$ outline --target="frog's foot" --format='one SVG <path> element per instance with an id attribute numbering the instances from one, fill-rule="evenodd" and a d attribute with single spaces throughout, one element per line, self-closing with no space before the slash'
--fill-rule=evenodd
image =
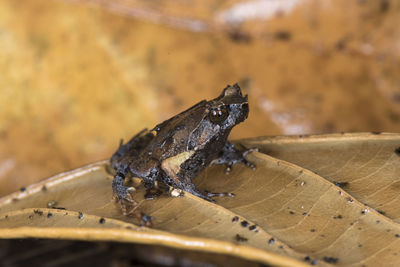
<path id="1" fill-rule="evenodd" d="M 235 194 L 234 193 L 224 192 L 219 193 L 217 192 L 212 192 L 204 191 L 204 192 L 207 196 L 208 197 L 235 197 Z"/>
<path id="2" fill-rule="evenodd" d="M 233 144 L 227 142 L 222 151 L 220 157 L 216 159 L 211 162 L 213 164 L 222 164 L 226 165 L 226 174 L 229 174 L 231 170 L 233 165 L 240 163 L 242 163 L 254 170 L 256 169 L 256 166 L 252 163 L 246 160 L 246 156 L 250 153 L 254 151 L 258 151 L 258 148 L 252 148 L 243 150 L 239 150 L 235 148 Z"/>
<path id="3" fill-rule="evenodd" d="M 260 150 L 257 148 L 248 148 L 250 149 L 246 149 L 242 151 L 242 157 L 241 162 L 242 162 L 247 166 L 253 170 L 257 169 L 256 168 L 256 166 L 252 163 L 246 160 L 247 155 L 252 152 L 254 151 L 257 152 Z"/>
<path id="4" fill-rule="evenodd" d="M 115 192 L 114 191 L 113 199 L 114 197 L 115 201 L 119 203 L 122 211 L 123 215 L 129 215 L 133 213 L 137 204 L 137 202 L 133 199 L 131 194 L 137 190 L 133 187 L 126 187 L 124 186 L 120 188 Z"/>
<path id="5" fill-rule="evenodd" d="M 153 217 L 150 216 L 138 210 L 137 209 L 137 202 L 133 200 L 134 199 L 127 197 L 129 198 L 122 198 L 118 199 L 117 197 L 117 201 L 120 204 L 123 215 L 128 216 L 134 215 L 140 222 L 140 226 L 145 226 L 151 228 L 153 224 Z"/>
<path id="6" fill-rule="evenodd" d="M 216 197 L 233 197 L 236 195 L 233 193 L 225 192 L 219 193 L 215 192 L 201 191 L 196 189 L 194 190 L 188 191 L 194 195 L 206 200 L 212 203 L 215 203 L 215 200 L 211 198 Z"/>
<path id="7" fill-rule="evenodd" d="M 112 182 L 113 197 L 116 202 L 119 202 L 121 208 L 124 215 L 128 215 L 133 209 L 137 204 L 135 200 L 133 199 L 131 194 L 136 191 L 136 189 L 132 187 L 128 187 L 124 186 L 124 182 L 126 173 L 126 169 L 119 169 L 121 170 L 117 170 L 117 172 Z"/>
<path id="8" fill-rule="evenodd" d="M 135 214 L 138 220 L 141 221 L 141 225 L 144 226 L 151 228 L 153 225 L 153 217 L 149 216 L 142 212 L 136 212 Z"/>

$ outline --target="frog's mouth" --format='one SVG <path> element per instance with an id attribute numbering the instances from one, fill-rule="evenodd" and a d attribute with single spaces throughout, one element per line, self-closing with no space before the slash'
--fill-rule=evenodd
<path id="1" fill-rule="evenodd" d="M 243 103 L 232 104 L 228 105 L 230 106 L 231 114 L 235 122 L 234 125 L 238 124 L 244 121 L 248 116 L 249 111 L 249 107 L 248 102 L 241 102 Z"/>
<path id="2" fill-rule="evenodd" d="M 249 106 L 248 102 L 243 103 L 241 104 L 242 108 L 241 107 L 242 113 L 244 113 L 246 117 L 247 118 L 249 111 Z M 247 94 L 246 97 L 247 99 Z"/>

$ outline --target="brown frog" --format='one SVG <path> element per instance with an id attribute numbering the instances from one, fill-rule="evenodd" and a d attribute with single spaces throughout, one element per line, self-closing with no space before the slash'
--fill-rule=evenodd
<path id="1" fill-rule="evenodd" d="M 232 128 L 247 118 L 249 110 L 247 95 L 243 97 L 239 86 L 236 84 L 232 86 L 227 86 L 217 98 L 209 101 L 203 100 L 185 111 L 159 124 L 149 131 L 145 128 L 124 145 L 122 140 L 120 146 L 110 160 L 111 166 L 117 171 L 112 183 L 114 197 L 120 204 L 124 215 L 130 214 L 128 207 L 137 205 L 131 195 L 136 189 L 124 185 L 125 177 L 130 176 L 141 178 L 147 190 L 154 190 L 155 186 L 161 184 L 185 191 L 212 202 L 214 196 L 235 196 L 231 193 L 214 193 L 198 190 L 192 181 L 205 168 L 211 164 L 226 164 L 228 173 L 233 165 L 241 162 L 254 169 L 254 165 L 246 160 L 245 156 L 255 149 L 239 150 L 226 140 Z"/>

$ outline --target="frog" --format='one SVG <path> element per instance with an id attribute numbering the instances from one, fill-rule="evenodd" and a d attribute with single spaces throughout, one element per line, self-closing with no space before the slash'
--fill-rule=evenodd
<path id="1" fill-rule="evenodd" d="M 123 214 L 128 216 L 137 204 L 133 197 L 135 191 L 134 187 L 125 186 L 126 177 L 139 177 L 147 191 L 157 190 L 160 186 L 178 191 L 180 196 L 186 192 L 211 202 L 215 202 L 214 197 L 234 197 L 233 193 L 226 192 L 218 193 L 198 190 L 194 183 L 194 179 L 207 167 L 214 164 L 225 165 L 227 175 L 231 170 L 232 166 L 239 163 L 243 163 L 252 169 L 256 168 L 254 164 L 246 159 L 247 154 L 255 150 L 254 148 L 246 149 L 239 149 L 233 144 L 227 140 L 232 128 L 247 119 L 249 111 L 248 95 L 243 96 L 241 89 L 238 84 L 226 86 L 218 97 L 209 101 L 203 100 L 184 111 L 157 125 L 152 130 L 144 129 L 135 135 L 125 144 L 121 141 L 119 147 L 110 160 L 111 167 L 116 171 L 112 183 L 113 197 L 120 205 Z"/>

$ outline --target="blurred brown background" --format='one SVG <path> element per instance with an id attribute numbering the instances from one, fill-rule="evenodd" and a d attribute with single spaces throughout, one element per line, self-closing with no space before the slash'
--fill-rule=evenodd
<path id="1" fill-rule="evenodd" d="M 230 138 L 239 138 L 266 135 L 319 133 L 358 131 L 400 132 L 400 2 L 385 0 L 184 0 L 165 1 L 157 0 L 75 0 L 27 0 L 23 1 L 3 0 L 0 4 L 0 196 L 54 174 L 98 160 L 108 158 L 116 149 L 121 138 L 127 139 L 145 127 L 149 128 L 201 100 L 216 97 L 227 84 L 238 82 L 249 96 L 251 110 L 249 120 L 234 129 Z"/>

